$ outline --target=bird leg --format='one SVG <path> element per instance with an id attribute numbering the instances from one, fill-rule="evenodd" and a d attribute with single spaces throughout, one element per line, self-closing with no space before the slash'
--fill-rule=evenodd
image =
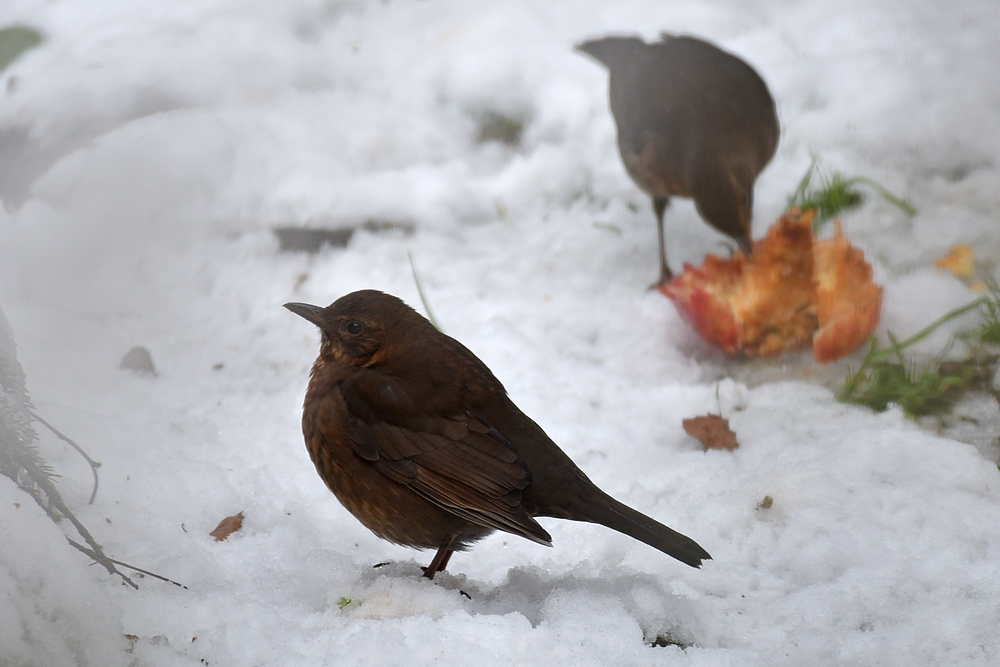
<path id="1" fill-rule="evenodd" d="M 660 276 L 658 282 L 650 286 L 650 289 L 655 289 L 669 282 L 674 277 L 667 263 L 665 248 L 664 229 L 663 225 L 664 215 L 670 201 L 670 197 L 653 197 L 653 206 L 657 219 L 657 224 L 659 248 Z"/>
<path id="2" fill-rule="evenodd" d="M 444 571 L 454 551 L 451 547 L 458 535 L 452 535 L 443 543 L 429 565 L 424 571 L 423 576 L 432 580 L 437 572 Z"/>
<path id="3" fill-rule="evenodd" d="M 752 241 L 750 238 L 748 233 L 746 237 L 736 239 L 737 243 L 746 256 L 749 257 L 752 255 Z"/>

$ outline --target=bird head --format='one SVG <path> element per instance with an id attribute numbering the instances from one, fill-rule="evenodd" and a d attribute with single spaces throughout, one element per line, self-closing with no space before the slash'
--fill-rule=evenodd
<path id="1" fill-rule="evenodd" d="M 710 161 L 695 171 L 692 187 L 692 192 L 696 207 L 701 217 L 714 228 L 735 240 L 746 254 L 750 255 L 752 251 L 752 242 L 751 238 L 755 172 L 744 159 Z"/>
<path id="2" fill-rule="evenodd" d="M 373 367 L 388 361 L 399 352 L 400 342 L 432 325 L 424 318 L 398 298 L 375 290 L 361 290 L 342 297 L 325 308 L 305 303 L 285 303 L 284 307 L 319 327 L 321 332 L 320 358 L 333 360 L 342 364 L 358 367 Z"/>

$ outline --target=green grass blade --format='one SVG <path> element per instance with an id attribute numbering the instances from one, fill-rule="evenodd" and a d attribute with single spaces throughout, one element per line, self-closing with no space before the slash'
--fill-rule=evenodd
<path id="1" fill-rule="evenodd" d="M 422 303 L 429 320 L 437 330 L 442 331 L 434 315 L 422 286 L 416 270 L 412 254 L 408 250 L 408 256 L 414 281 L 416 286 Z"/>
<path id="2" fill-rule="evenodd" d="M 917 210 L 904 200 L 894 195 L 883 186 L 872 179 L 863 176 L 850 179 L 851 183 L 856 182 L 863 183 L 874 189 L 877 192 L 885 199 L 911 217 L 917 215 Z"/>
<path id="3" fill-rule="evenodd" d="M 893 343 L 891 347 L 880 350 L 873 350 L 871 354 L 873 361 L 877 361 L 891 355 L 898 355 L 902 350 L 915 344 L 925 339 L 939 327 L 948 322 L 966 313 L 979 307 L 987 302 L 987 297 L 981 297 L 971 303 L 949 312 L 916 334 L 905 340 Z M 890 332 L 890 339 L 895 340 Z"/>

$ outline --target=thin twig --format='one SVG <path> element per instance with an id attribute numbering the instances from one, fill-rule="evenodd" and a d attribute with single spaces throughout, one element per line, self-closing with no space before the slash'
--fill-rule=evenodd
<path id="1" fill-rule="evenodd" d="M 85 527 L 66 505 L 52 481 L 38 469 L 34 462 L 16 452 L 12 452 L 18 465 L 28 474 L 32 482 L 46 495 L 47 503 L 35 493 L 30 494 L 35 500 L 56 523 L 61 516 L 67 518 L 92 549 L 95 561 L 101 564 L 110 574 L 119 576 L 128 584 L 137 589 L 138 587 L 132 580 L 115 568 L 114 564 L 103 552 L 100 546 Z"/>
<path id="2" fill-rule="evenodd" d="M 184 589 L 188 590 L 187 586 L 158 574 L 137 567 L 121 561 L 103 556 L 109 561 L 114 564 L 124 567 L 147 576 L 149 576 Z M 97 556 L 93 551 L 67 537 L 68 542 L 77 549 L 97 561 Z"/>
<path id="3" fill-rule="evenodd" d="M 93 504 L 98 488 L 99 482 L 97 470 L 102 464 L 95 461 L 79 446 L 67 436 L 62 433 L 34 412 L 29 410 L 30 416 L 48 429 L 59 438 L 67 443 L 75 449 L 86 460 L 92 471 L 93 479 L 93 483 L 92 494 L 87 504 Z"/>

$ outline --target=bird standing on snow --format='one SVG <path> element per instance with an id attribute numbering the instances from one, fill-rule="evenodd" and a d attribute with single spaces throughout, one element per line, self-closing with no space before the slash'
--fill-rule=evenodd
<path id="1" fill-rule="evenodd" d="M 712 226 L 736 240 L 745 253 L 750 254 L 753 189 L 756 178 L 774 155 L 780 133 L 773 101 L 764 81 L 746 62 L 700 39 L 663 33 L 659 42 L 648 44 L 636 36 L 612 36 L 586 41 L 575 47 L 605 65 L 609 71 L 610 107 L 618 129 L 618 147 L 627 172 L 640 188 L 652 197 L 658 226 L 661 286 L 673 277 L 666 260 L 662 218 L 672 196 L 693 198 L 700 216 Z"/>
<path id="2" fill-rule="evenodd" d="M 445 334 L 396 297 L 371 289 L 347 294 L 326 308 L 290 302 L 285 307 L 321 328 L 321 352 L 313 367 L 304 405 L 302 423 L 306 444 L 318 473 L 344 506 L 377 536 L 409 547 L 438 549 L 424 575 L 429 578 L 444 570 L 450 557 L 498 529 L 551 547 L 551 536 L 533 517 L 544 516 L 598 523 L 639 540 L 695 568 L 711 556 L 693 540 L 620 503 L 600 490 L 547 435 L 512 403 L 501 383 L 471 351 Z"/>

